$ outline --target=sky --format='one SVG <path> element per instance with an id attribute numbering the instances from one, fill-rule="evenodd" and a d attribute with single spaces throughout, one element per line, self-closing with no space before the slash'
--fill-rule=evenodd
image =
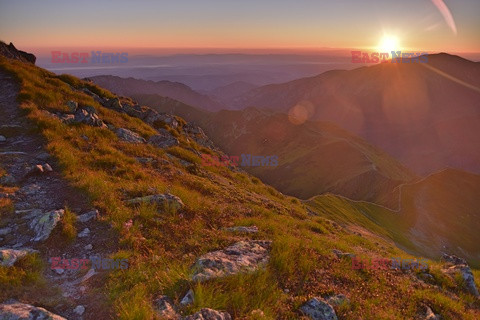
<path id="1" fill-rule="evenodd" d="M 378 48 L 383 39 L 397 39 L 391 44 L 401 50 L 441 51 L 450 52 L 480 52 L 480 0 L 319 0 L 176 0 L 96 1 L 39 0 L 8 1 L 0 0 L 0 39 L 6 42 L 12 42 L 20 49 L 57 48 L 160 48 L 207 48 L 213 52 L 215 48 L 248 49 L 278 49 L 299 50 L 323 48 Z"/>

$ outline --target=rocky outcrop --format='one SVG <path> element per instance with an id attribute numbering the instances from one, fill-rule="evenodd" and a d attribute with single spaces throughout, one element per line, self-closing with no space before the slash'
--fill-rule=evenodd
<path id="1" fill-rule="evenodd" d="M 478 298 L 480 295 L 475 283 L 473 274 L 470 268 L 465 260 L 454 255 L 449 255 L 444 253 L 442 257 L 447 263 L 442 270 L 444 273 L 454 277 L 454 275 L 459 273 L 464 281 L 465 285 L 465 288 L 468 292 Z"/>
<path id="2" fill-rule="evenodd" d="M 231 320 L 232 318 L 230 314 L 226 312 L 222 312 L 207 308 L 203 308 L 198 312 L 192 315 L 186 317 L 182 320 Z"/>
<path id="3" fill-rule="evenodd" d="M 17 260 L 31 253 L 38 252 L 38 251 L 28 248 L 20 249 L 16 249 L 0 248 L 0 265 L 3 266 L 10 267 L 14 265 Z"/>
<path id="4" fill-rule="evenodd" d="M 159 134 L 158 135 L 154 135 L 149 138 L 148 143 L 160 148 L 168 148 L 170 147 L 179 145 L 179 140 L 171 134 L 171 133 L 164 129 L 160 129 L 158 130 Z"/>
<path id="5" fill-rule="evenodd" d="M 130 130 L 123 128 L 118 128 L 114 130 L 115 134 L 122 140 L 132 143 L 145 143 L 146 141 L 145 139 L 136 133 Z"/>
<path id="6" fill-rule="evenodd" d="M 14 45 L 11 43 L 8 45 L 0 40 L 0 55 L 4 56 L 7 58 L 12 59 L 19 60 L 23 62 L 28 62 L 34 64 L 35 64 L 36 60 L 36 59 L 35 55 L 16 49 Z"/>
<path id="7" fill-rule="evenodd" d="M 250 241 L 240 241 L 224 249 L 208 253 L 198 258 L 192 269 L 194 273 L 192 277 L 193 281 L 203 281 L 215 278 L 246 272 L 252 272 L 266 265 L 269 259 L 269 252 L 271 245 L 271 241 L 261 240 L 252 240 Z"/>
<path id="8" fill-rule="evenodd" d="M 154 204 L 158 205 L 161 208 L 167 208 L 172 209 L 176 211 L 182 209 L 184 205 L 181 199 L 175 195 L 168 193 L 163 194 L 159 194 L 142 197 L 131 199 L 126 201 L 127 204 L 134 205 L 145 203 Z"/>
<path id="9" fill-rule="evenodd" d="M 154 301 L 154 308 L 159 316 L 163 319 L 170 320 L 178 320 L 181 318 L 176 309 L 173 302 L 168 296 L 163 295 L 159 297 Z"/>
<path id="10" fill-rule="evenodd" d="M 73 122 L 86 124 L 91 126 L 98 127 L 107 127 L 104 123 L 99 117 L 95 108 L 91 106 L 85 106 L 83 107 L 79 107 L 76 111 L 74 115 Z"/>
<path id="11" fill-rule="evenodd" d="M 64 318 L 48 311 L 46 309 L 14 301 L 10 301 L 2 304 L 0 304 L 0 319 L 11 320 L 67 320 Z"/>
<path id="12" fill-rule="evenodd" d="M 317 297 L 310 300 L 301 307 L 300 310 L 302 312 L 307 316 L 314 320 L 336 320 L 338 319 L 336 315 L 335 311 L 331 305 L 321 298 Z"/>
<path id="13" fill-rule="evenodd" d="M 30 228 L 35 232 L 35 236 L 32 239 L 32 241 L 43 241 L 47 239 L 52 231 L 60 220 L 64 213 L 64 209 L 59 209 L 61 210 L 56 210 L 44 213 L 34 218 L 30 223 Z"/>

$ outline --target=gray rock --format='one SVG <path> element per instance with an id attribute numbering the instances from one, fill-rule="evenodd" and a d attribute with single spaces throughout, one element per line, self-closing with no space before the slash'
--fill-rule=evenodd
<path id="1" fill-rule="evenodd" d="M 64 269 L 53 269 L 55 273 L 59 274 L 57 275 L 62 275 L 64 273 Z"/>
<path id="2" fill-rule="evenodd" d="M 12 301 L 0 304 L 0 319 L 5 320 L 65 320 L 67 319 L 60 316 L 50 312 L 45 309 L 40 307 L 36 307 L 31 305 L 22 303 L 15 301 Z"/>
<path id="3" fill-rule="evenodd" d="M 194 293 L 192 289 L 190 289 L 187 293 L 182 299 L 180 302 L 180 304 L 185 306 L 188 305 L 193 304 L 194 300 Z"/>
<path id="4" fill-rule="evenodd" d="M 46 172 L 53 172 L 53 170 L 51 166 L 47 163 L 46 163 L 42 166 L 45 173 Z"/>
<path id="5" fill-rule="evenodd" d="M 92 250 L 93 249 L 93 245 L 91 244 L 89 244 L 85 246 L 84 249 L 87 250 Z"/>
<path id="6" fill-rule="evenodd" d="M 354 258 L 355 256 L 355 254 L 351 253 L 346 253 L 336 249 L 333 249 L 332 252 L 339 258 L 347 257 L 351 258 Z"/>
<path id="7" fill-rule="evenodd" d="M 83 305 L 79 305 L 72 311 L 75 313 L 79 315 L 82 315 L 85 311 L 85 307 Z"/>
<path id="8" fill-rule="evenodd" d="M 226 312 L 222 312 L 207 308 L 203 308 L 198 312 L 192 315 L 185 317 L 184 320 L 231 320 L 232 318 L 230 314 Z"/>
<path id="9" fill-rule="evenodd" d="M 74 101 L 71 101 L 71 100 L 67 102 L 67 107 L 68 107 L 70 112 L 72 112 L 72 113 L 76 111 L 78 107 L 78 103 Z"/>
<path id="10" fill-rule="evenodd" d="M 163 295 L 159 297 L 154 301 L 154 308 L 158 314 L 162 319 L 174 320 L 178 320 L 181 318 L 176 309 L 171 299 L 164 295 Z"/>
<path id="11" fill-rule="evenodd" d="M 132 143 L 145 143 L 146 141 L 145 139 L 136 133 L 130 130 L 123 128 L 118 128 L 115 130 L 115 134 L 122 140 Z"/>
<path id="12" fill-rule="evenodd" d="M 42 241 L 47 239 L 52 231 L 60 220 L 64 213 L 64 209 L 59 209 L 61 210 L 56 210 L 45 213 L 33 219 L 30 224 L 30 228 L 34 230 L 35 234 L 34 238 L 32 238 L 32 241 Z"/>
<path id="13" fill-rule="evenodd" d="M 106 128 L 107 127 L 103 121 L 99 118 L 94 107 L 90 106 L 83 106 L 85 107 L 81 107 L 75 112 L 74 117 L 74 121 L 78 123 L 83 123 L 91 126 L 98 127 Z"/>
<path id="14" fill-rule="evenodd" d="M 42 161 L 46 161 L 50 159 L 50 154 L 46 152 L 42 152 L 38 154 L 34 157 L 37 159 Z"/>
<path id="15" fill-rule="evenodd" d="M 119 111 L 124 109 L 119 99 L 117 98 L 111 98 L 113 99 L 109 99 L 104 105 L 105 107 Z"/>
<path id="16" fill-rule="evenodd" d="M 172 135 L 171 133 L 164 129 L 160 129 L 158 130 L 159 134 L 158 135 L 154 135 L 149 138 L 148 143 L 160 148 L 168 148 L 170 147 L 179 145 L 179 140 Z"/>
<path id="17" fill-rule="evenodd" d="M 0 248 L 0 265 L 4 266 L 9 267 L 13 266 L 17 260 L 27 255 L 39 251 L 28 248 L 22 249 L 18 249 Z"/>
<path id="18" fill-rule="evenodd" d="M 4 236 L 8 234 L 12 231 L 12 228 L 8 227 L 7 227 L 0 229 L 0 236 Z"/>
<path id="19" fill-rule="evenodd" d="M 145 203 L 156 204 L 160 207 L 166 207 L 172 209 L 176 211 L 182 209 L 184 205 L 181 199 L 178 197 L 169 193 L 161 194 L 153 195 L 131 199 L 126 201 L 127 204 L 138 204 Z"/>
<path id="20" fill-rule="evenodd" d="M 90 231 L 89 228 L 85 228 L 85 229 L 81 231 L 78 235 L 79 239 L 80 238 L 88 237 L 90 235 Z"/>
<path id="21" fill-rule="evenodd" d="M 261 240 L 252 240 L 250 241 L 240 241 L 225 249 L 208 253 L 198 258 L 193 267 L 193 272 L 192 280 L 197 281 L 202 281 L 225 276 L 246 272 L 252 272 L 266 265 L 269 259 L 269 252 L 271 245 L 271 241 Z"/>
<path id="22" fill-rule="evenodd" d="M 480 295 L 475 283 L 473 274 L 470 268 L 465 260 L 454 255 L 443 254 L 443 258 L 448 264 L 441 271 L 453 277 L 455 274 L 460 273 L 465 283 L 465 288 L 468 292 L 476 297 L 480 297 Z"/>
<path id="23" fill-rule="evenodd" d="M 88 212 L 84 214 L 77 216 L 77 220 L 82 223 L 85 223 L 91 220 L 92 219 L 97 219 L 99 214 L 98 210 L 94 209 L 94 210 Z"/>
<path id="24" fill-rule="evenodd" d="M 300 308 L 303 313 L 309 317 L 314 320 L 336 320 L 338 319 L 336 315 L 335 311 L 332 306 L 322 299 L 318 297 L 310 300 Z"/>
<path id="25" fill-rule="evenodd" d="M 5 136 L 1 135 L 0 136 L 0 142 L 6 142 L 7 140 Z"/>
<path id="26" fill-rule="evenodd" d="M 236 227 L 230 227 L 225 229 L 228 231 L 233 232 L 250 233 L 258 233 L 258 227 L 254 226 L 234 226 Z"/>

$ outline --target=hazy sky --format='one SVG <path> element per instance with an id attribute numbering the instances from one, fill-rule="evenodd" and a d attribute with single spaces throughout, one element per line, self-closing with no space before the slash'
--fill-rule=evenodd
<path id="1" fill-rule="evenodd" d="M 279 0 L 182 0 L 158 1 L 151 0 L 117 1 L 84 0 L 80 1 L 54 0 L 36 0 L 10 1 L 0 0 L 0 40 L 12 42 L 19 48 L 52 47 L 84 47 L 93 48 L 169 47 L 190 48 L 194 47 L 231 48 L 359 48 L 376 47 L 384 34 L 398 38 L 399 49 L 409 49 L 455 52 L 480 51 L 480 0 L 443 0 L 450 10 L 456 29 L 456 34 L 448 18 L 448 12 L 443 15 L 434 3 L 442 0 Z"/>

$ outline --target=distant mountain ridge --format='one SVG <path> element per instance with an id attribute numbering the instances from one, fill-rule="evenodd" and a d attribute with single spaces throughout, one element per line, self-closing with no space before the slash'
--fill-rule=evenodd
<path id="1" fill-rule="evenodd" d="M 127 96 L 131 96 L 135 94 L 156 94 L 169 97 L 177 100 L 206 110 L 213 111 L 227 108 L 219 102 L 212 99 L 206 95 L 198 93 L 186 85 L 181 83 L 164 80 L 162 81 L 153 81 L 131 78 L 123 78 L 116 76 L 106 75 L 89 77 L 88 79 L 101 86 L 104 87 L 117 94 Z"/>
<path id="2" fill-rule="evenodd" d="M 298 109 L 313 120 L 331 121 L 350 131 L 359 135 L 374 145 L 382 148 L 397 158 L 408 167 L 421 174 L 431 173 L 447 167 L 453 167 L 480 173 L 480 126 L 480 63 L 474 62 L 455 56 L 443 53 L 429 56 L 428 63 L 388 63 L 354 69 L 349 71 L 339 70 L 329 71 L 313 77 L 304 78 L 281 84 L 273 84 L 254 89 L 242 95 L 232 102 L 237 107 L 245 107 L 254 106 L 288 113 Z"/>

